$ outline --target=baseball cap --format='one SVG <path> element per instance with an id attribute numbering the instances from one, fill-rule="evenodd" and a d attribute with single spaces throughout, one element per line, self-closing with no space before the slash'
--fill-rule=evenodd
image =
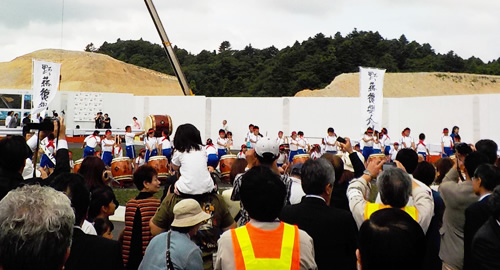
<path id="1" fill-rule="evenodd" d="M 301 175 L 301 171 L 303 164 L 302 162 L 298 163 L 297 163 L 293 165 L 292 164 L 291 170 L 291 174 L 294 175 L 299 175 L 299 176 Z"/>
<path id="2" fill-rule="evenodd" d="M 174 219 L 171 226 L 178 227 L 188 227 L 196 225 L 201 222 L 210 218 L 210 214 L 207 213 L 202 210 L 199 204 L 196 200 L 192 199 L 183 199 L 176 204 L 173 209 Z"/>
<path id="3" fill-rule="evenodd" d="M 279 153 L 279 146 L 276 140 L 272 139 L 268 137 L 263 137 L 258 140 L 255 147 L 255 151 L 257 155 L 263 157 L 264 152 L 265 153 L 270 153 L 274 155 L 276 157 Z"/>

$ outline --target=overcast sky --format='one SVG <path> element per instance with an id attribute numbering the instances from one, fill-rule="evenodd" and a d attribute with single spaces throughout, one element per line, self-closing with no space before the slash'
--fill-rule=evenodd
<path id="1" fill-rule="evenodd" d="M 273 45 L 281 49 L 297 41 L 302 41 L 320 32 L 329 37 L 340 31 L 344 36 L 355 28 L 365 31 L 378 31 L 386 39 L 398 38 L 404 33 L 408 40 L 431 44 L 437 53 L 445 53 L 452 50 L 464 59 L 475 55 L 485 62 L 500 58 L 500 0 L 420 0 L 416 1 L 394 0 L 256 0 L 249 1 L 235 0 L 155 0 L 156 7 L 172 43 L 195 54 L 203 49 L 216 50 L 222 41 L 228 40 L 234 49 L 240 49 L 249 44 L 256 48 L 265 48 Z M 52 48 L 82 51 L 88 43 L 93 42 L 98 48 L 104 41 L 113 42 L 119 38 L 123 40 L 142 38 L 155 43 L 161 42 L 143 0 L 0 0 L 0 63 L 39 49 Z"/>

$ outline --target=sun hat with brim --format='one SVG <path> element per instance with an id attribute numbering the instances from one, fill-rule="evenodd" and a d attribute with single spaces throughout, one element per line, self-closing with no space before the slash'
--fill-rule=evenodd
<path id="1" fill-rule="evenodd" d="M 173 210 L 174 214 L 174 220 L 171 225 L 175 227 L 190 227 L 196 225 L 201 222 L 211 218 L 211 215 L 203 211 L 197 201 L 193 199 L 183 199 L 175 205 Z"/>

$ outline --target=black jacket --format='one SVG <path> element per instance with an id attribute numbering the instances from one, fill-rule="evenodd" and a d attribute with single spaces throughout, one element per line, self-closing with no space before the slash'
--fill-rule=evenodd
<path id="1" fill-rule="evenodd" d="M 500 269 L 500 226 L 494 218 L 490 216 L 490 218 L 478 231 L 474 237 L 472 243 L 472 257 L 475 262 L 474 269 L 481 270 L 491 269 L 492 270 L 496 270 Z"/>
<path id="2" fill-rule="evenodd" d="M 479 229 L 483 226 L 490 216 L 490 211 L 488 206 L 488 202 L 490 197 L 489 195 L 482 200 L 472 204 L 466 209 L 465 214 L 464 237 L 464 270 L 470 269 L 471 270 L 476 269 L 474 260 L 471 257 L 471 250 L 472 240 Z"/>
<path id="3" fill-rule="evenodd" d="M 75 228 L 73 235 L 70 255 L 65 265 L 65 270 L 90 270 L 88 269 L 97 270 L 101 269 L 104 270 L 108 270 L 123 269 L 123 263 L 120 242 L 93 235 L 87 235 L 80 228 Z"/>
<path id="4" fill-rule="evenodd" d="M 311 197 L 303 197 L 301 203 L 284 207 L 279 218 L 284 222 L 297 225 L 301 229 L 308 233 L 314 239 L 315 259 L 319 269 L 356 269 L 356 258 L 355 253 L 357 246 L 357 227 L 353 218 L 350 212 L 343 210 L 329 207 L 322 199 Z"/>

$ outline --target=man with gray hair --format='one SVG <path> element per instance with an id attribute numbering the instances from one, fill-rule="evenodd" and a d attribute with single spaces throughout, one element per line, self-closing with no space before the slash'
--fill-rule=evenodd
<path id="1" fill-rule="evenodd" d="M 64 194 L 49 187 L 43 187 L 34 185 L 19 188 L 8 193 L 0 202 L 0 269 L 6 270 L 13 269 L 42 269 L 51 270 L 62 269 L 69 254 L 75 218 L 70 201 Z"/>
<path id="2" fill-rule="evenodd" d="M 362 177 L 352 180 L 347 191 L 347 195 L 349 202 L 349 206 L 358 227 L 376 211 L 387 207 L 400 208 L 406 212 L 419 223 L 425 233 L 429 226 L 433 214 L 434 204 L 432 196 L 425 189 L 412 179 L 408 173 L 402 169 L 404 167 L 399 164 L 398 168 L 390 168 L 385 170 L 379 175 L 383 164 L 386 160 L 371 160 L 368 165 Z M 372 203 L 367 200 L 371 187 L 371 181 L 377 177 L 376 183 L 382 203 Z M 407 206 L 410 196 L 413 198 L 413 206 Z"/>
<path id="3" fill-rule="evenodd" d="M 357 239 L 357 229 L 353 218 L 350 212 L 345 210 L 329 207 L 333 187 L 335 179 L 335 173 L 332 164 L 324 158 L 314 160 L 311 159 L 305 162 L 301 169 L 302 188 L 306 195 L 304 196 L 299 204 L 284 207 L 279 218 L 285 222 L 296 225 L 302 230 L 306 231 L 314 240 L 315 260 L 319 269 L 356 269 L 356 258 L 355 254 Z"/>

